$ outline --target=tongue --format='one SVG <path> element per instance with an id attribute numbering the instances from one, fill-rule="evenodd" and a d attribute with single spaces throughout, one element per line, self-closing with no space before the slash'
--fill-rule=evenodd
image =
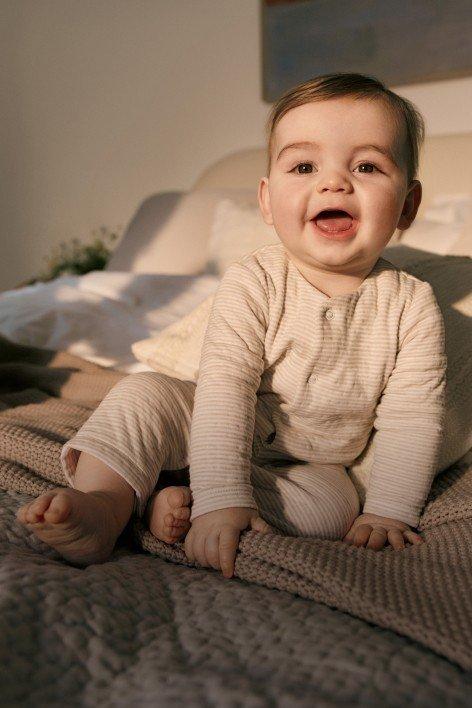
<path id="1" fill-rule="evenodd" d="M 338 211 L 334 211 L 330 212 L 322 212 L 315 220 L 315 222 L 319 228 L 325 231 L 331 232 L 348 230 L 352 224 L 352 218 L 344 212 Z"/>

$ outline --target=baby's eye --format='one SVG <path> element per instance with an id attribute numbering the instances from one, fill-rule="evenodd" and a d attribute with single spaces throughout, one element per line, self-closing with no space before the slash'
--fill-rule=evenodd
<path id="1" fill-rule="evenodd" d="M 308 174 L 310 173 L 305 171 L 301 172 L 298 172 L 298 168 L 300 167 L 304 167 L 306 166 L 311 167 L 313 166 L 312 163 L 299 163 L 290 171 L 297 170 L 297 174 Z"/>
<path id="2" fill-rule="evenodd" d="M 361 173 L 368 174 L 372 174 L 374 170 L 377 170 L 377 167 L 371 163 L 363 163 L 358 166 L 358 167 L 362 167 L 367 166 L 367 167 L 371 167 L 374 169 L 371 171 L 363 172 Z"/>

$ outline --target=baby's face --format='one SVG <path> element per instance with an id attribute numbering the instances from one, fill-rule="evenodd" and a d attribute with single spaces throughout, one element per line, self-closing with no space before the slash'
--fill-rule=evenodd
<path id="1" fill-rule="evenodd" d="M 259 187 L 259 204 L 265 222 L 273 225 L 280 239 L 295 260 L 315 270 L 354 274 L 373 266 L 397 228 L 405 230 L 415 218 L 421 199 L 421 184 L 416 180 L 407 185 L 405 157 L 403 153 L 403 135 L 399 136 L 391 115 L 380 101 L 354 100 L 350 96 L 296 106 L 283 116 L 276 128 L 270 176 L 261 179 Z M 328 238 L 313 220 L 320 211 L 334 205 L 355 217 L 347 237 L 342 239 Z M 318 144 L 290 148 L 291 143 L 310 142 Z M 365 145 L 377 145 L 388 154 L 384 154 L 371 147 L 358 148 Z"/>

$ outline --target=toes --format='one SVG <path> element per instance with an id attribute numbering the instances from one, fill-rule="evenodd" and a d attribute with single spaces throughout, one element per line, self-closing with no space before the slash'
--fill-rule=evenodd
<path id="1" fill-rule="evenodd" d="M 190 517 L 191 513 L 191 509 L 187 506 L 185 506 L 172 512 L 174 516 L 174 518 L 178 519 L 182 521 L 188 521 Z"/>
<path id="2" fill-rule="evenodd" d="M 187 524 L 186 527 L 176 528 L 172 528 L 168 530 L 168 535 L 170 539 L 174 541 L 179 539 L 186 534 L 190 527 L 190 524 Z"/>
<path id="3" fill-rule="evenodd" d="M 170 491 L 168 496 L 169 504 L 174 507 L 183 507 L 190 504 L 191 499 L 191 495 L 190 488 L 185 486 L 175 487 Z"/>
<path id="4" fill-rule="evenodd" d="M 16 513 L 16 517 L 20 522 L 25 523 L 26 519 L 26 512 L 29 508 L 29 504 L 19 508 Z"/>
<path id="5" fill-rule="evenodd" d="M 181 539 L 186 535 L 190 528 L 191 524 L 187 521 L 185 526 L 178 527 L 172 527 L 168 526 L 160 527 L 159 529 L 153 528 L 150 529 L 153 534 L 160 540 L 166 542 L 164 543 L 172 544 Z"/>
<path id="6" fill-rule="evenodd" d="M 44 493 L 32 502 L 17 510 L 16 517 L 20 522 L 28 524 L 34 524 L 46 521 L 57 523 L 64 520 L 69 514 L 72 507 L 71 502 L 67 494 L 61 491 L 53 490 Z"/>
<path id="7" fill-rule="evenodd" d="M 48 508 L 55 494 L 54 490 L 43 494 L 32 502 L 31 502 L 20 510 L 22 513 L 20 519 L 27 523 L 36 523 L 40 520 L 44 513 Z"/>
<path id="8" fill-rule="evenodd" d="M 190 524 L 189 523 L 188 519 L 178 517 L 179 510 L 168 513 L 164 517 L 164 523 L 167 528 L 182 528 Z"/>
<path id="9" fill-rule="evenodd" d="M 45 519 L 50 522 L 56 523 L 64 521 L 70 514 L 72 507 L 71 500 L 67 494 L 59 492 L 52 500 L 47 510 L 44 514 Z"/>

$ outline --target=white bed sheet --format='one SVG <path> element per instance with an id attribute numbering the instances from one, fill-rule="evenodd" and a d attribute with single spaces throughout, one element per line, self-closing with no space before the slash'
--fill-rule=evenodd
<path id="1" fill-rule="evenodd" d="M 133 342 L 153 335 L 187 314 L 217 288 L 220 278 L 212 274 L 195 275 L 135 274 L 124 272 L 93 271 L 83 276 L 62 276 L 48 283 L 41 283 L 0 293 L 0 332 L 14 342 L 56 350 L 64 350 L 106 367 L 118 369 L 129 373 L 151 370 L 149 366 L 137 361 L 130 348 Z"/>

